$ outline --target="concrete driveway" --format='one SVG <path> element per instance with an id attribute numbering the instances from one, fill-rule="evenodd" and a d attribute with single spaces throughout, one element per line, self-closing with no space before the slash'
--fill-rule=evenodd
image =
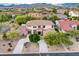
<path id="1" fill-rule="evenodd" d="M 48 48 L 47 45 L 44 40 L 41 40 L 37 43 L 39 43 L 39 53 L 47 53 L 48 52 Z"/>
<path id="2" fill-rule="evenodd" d="M 22 50 L 24 46 L 24 43 L 29 42 L 29 39 L 27 35 L 27 38 L 20 39 L 17 44 L 13 52 L 13 54 L 23 53 L 22 52 Z"/>

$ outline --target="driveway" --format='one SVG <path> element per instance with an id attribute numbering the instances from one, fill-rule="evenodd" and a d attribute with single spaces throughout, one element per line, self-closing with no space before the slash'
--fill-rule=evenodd
<path id="1" fill-rule="evenodd" d="M 44 40 L 41 40 L 37 43 L 39 43 L 39 53 L 47 53 L 48 52 L 48 48 L 47 45 Z"/>
<path id="2" fill-rule="evenodd" d="M 27 34 L 27 38 L 20 39 L 17 44 L 13 52 L 13 54 L 23 53 L 22 52 L 22 50 L 24 46 L 24 43 L 29 42 L 28 36 Z"/>

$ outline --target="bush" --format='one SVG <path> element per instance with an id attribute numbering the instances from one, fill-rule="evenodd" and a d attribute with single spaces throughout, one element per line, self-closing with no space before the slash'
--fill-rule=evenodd
<path id="1" fill-rule="evenodd" d="M 79 30 L 79 25 L 77 25 L 77 30 Z"/>
<path id="2" fill-rule="evenodd" d="M 68 38 L 64 33 L 60 32 L 62 33 L 58 32 L 48 32 L 44 37 L 44 39 L 47 43 L 48 44 L 52 46 L 53 45 L 59 45 L 63 44 L 68 45 L 72 45 L 73 43 L 69 40 L 69 36 Z"/>
<path id="3" fill-rule="evenodd" d="M 73 20 L 79 20 L 79 17 L 73 16 L 70 18 Z"/>
<path id="4" fill-rule="evenodd" d="M 35 34 L 30 34 L 29 39 L 31 42 L 36 43 L 40 40 L 40 36 L 38 34 L 34 33 Z"/>
<path id="5" fill-rule="evenodd" d="M 7 36 L 7 40 L 16 40 L 20 39 L 20 34 L 17 32 L 7 32 L 6 35 Z"/>
<path id="6" fill-rule="evenodd" d="M 7 14 L 0 14 L 0 22 L 4 22 L 9 21 L 9 18 Z"/>
<path id="7" fill-rule="evenodd" d="M 72 37 L 74 37 L 78 35 L 79 33 L 79 31 L 77 30 L 73 31 L 75 30 L 70 30 L 66 32 Z"/>
<path id="8" fill-rule="evenodd" d="M 56 14 L 57 13 L 57 9 L 53 8 L 52 12 Z"/>

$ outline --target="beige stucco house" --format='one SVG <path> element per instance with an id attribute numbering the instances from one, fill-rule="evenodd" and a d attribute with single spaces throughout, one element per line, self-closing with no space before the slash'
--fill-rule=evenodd
<path id="1" fill-rule="evenodd" d="M 55 31 L 54 28 L 54 23 L 53 25 L 52 21 L 44 20 L 30 20 L 32 21 L 28 21 L 26 24 L 26 28 L 27 28 L 29 33 L 33 33 L 36 32 L 41 35 L 43 35 L 47 33 L 49 31 Z"/>
<path id="2" fill-rule="evenodd" d="M 79 11 L 70 11 L 69 14 L 71 17 L 74 16 L 79 17 Z"/>
<path id="3" fill-rule="evenodd" d="M 32 16 L 36 18 L 36 19 L 40 19 L 40 20 L 44 18 L 42 17 L 49 17 L 51 15 L 48 13 L 28 13 L 29 16 Z"/>

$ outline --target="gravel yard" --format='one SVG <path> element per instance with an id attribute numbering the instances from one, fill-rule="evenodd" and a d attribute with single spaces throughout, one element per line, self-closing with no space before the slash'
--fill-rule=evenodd
<path id="1" fill-rule="evenodd" d="M 12 53 L 12 52 L 14 49 L 18 41 L 19 40 L 15 41 L 10 41 L 0 40 L 0 53 Z"/>
<path id="2" fill-rule="evenodd" d="M 38 43 L 34 43 L 26 42 L 24 45 L 23 49 L 23 53 L 27 53 L 34 52 L 39 52 L 39 47 Z"/>

